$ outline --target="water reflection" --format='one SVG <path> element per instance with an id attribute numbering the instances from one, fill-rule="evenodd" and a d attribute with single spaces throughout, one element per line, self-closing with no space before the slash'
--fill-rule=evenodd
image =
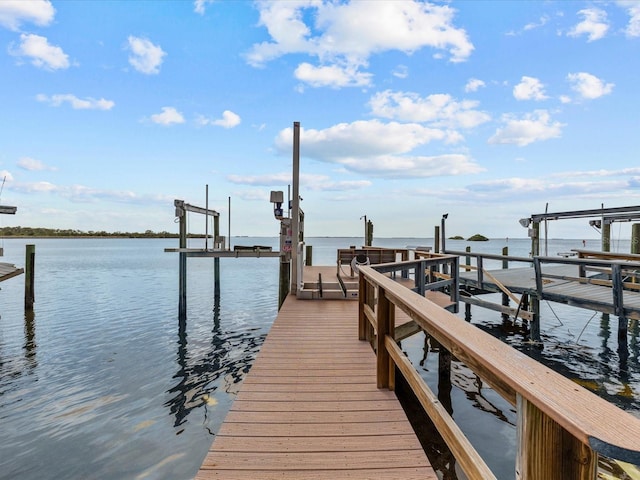
<path id="1" fill-rule="evenodd" d="M 215 405 L 214 392 L 220 387 L 216 384 L 220 379 L 223 383 L 225 392 L 235 394 L 240 382 L 248 372 L 266 336 L 255 334 L 259 329 L 255 328 L 242 332 L 233 332 L 222 330 L 220 323 L 220 295 L 215 296 L 212 320 L 211 340 L 204 355 L 190 356 L 187 329 L 187 317 L 180 317 L 178 322 L 177 361 L 179 368 L 173 377 L 180 381 L 166 392 L 172 397 L 164 404 L 175 418 L 173 427 L 179 427 L 184 424 L 192 411 L 200 407 L 204 407 L 206 416 L 206 407 Z M 181 428 L 176 434 L 183 433 Z M 242 352 L 241 356 L 236 354 Z"/>
<path id="2" fill-rule="evenodd" d="M 25 325 L 24 329 L 25 341 L 24 346 L 27 368 L 29 372 L 33 372 L 37 366 L 36 351 L 36 339 L 35 316 L 35 312 L 32 310 L 25 310 Z"/>

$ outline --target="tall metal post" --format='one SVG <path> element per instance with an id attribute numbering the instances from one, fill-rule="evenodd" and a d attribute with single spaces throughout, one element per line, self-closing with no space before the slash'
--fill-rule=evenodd
<path id="1" fill-rule="evenodd" d="M 220 258 L 215 256 L 214 261 L 214 298 L 217 298 L 219 302 L 220 292 Z M 219 217 L 215 215 L 214 220 L 214 230 L 213 234 L 214 238 L 214 247 L 220 236 L 219 225 Z"/>
<path id="2" fill-rule="evenodd" d="M 185 252 L 179 252 L 179 319 L 183 320 L 186 318 L 186 314 L 187 306 L 186 307 L 187 297 L 186 291 L 187 289 L 187 257 Z M 186 217 L 187 213 L 185 209 L 179 212 L 179 249 L 187 249 L 187 221 Z"/>
<path id="3" fill-rule="evenodd" d="M 294 122 L 293 127 L 293 164 L 292 187 L 293 191 L 292 206 L 292 215 L 291 222 L 292 234 L 291 257 L 291 292 L 296 294 L 298 281 L 297 262 L 297 251 L 299 240 L 299 230 L 300 208 L 299 203 L 300 199 L 299 190 L 300 135 L 300 122 Z"/>
<path id="4" fill-rule="evenodd" d="M 206 185 L 205 194 L 205 250 L 208 250 L 208 216 L 209 218 L 208 211 L 208 184 Z M 214 237 L 214 241 L 215 243 L 215 239 Z"/>

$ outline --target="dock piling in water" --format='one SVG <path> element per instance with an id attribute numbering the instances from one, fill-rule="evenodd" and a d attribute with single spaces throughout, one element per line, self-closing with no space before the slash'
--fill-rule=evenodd
<path id="1" fill-rule="evenodd" d="M 25 265 L 25 310 L 32 311 L 34 306 L 35 298 L 34 286 L 35 280 L 35 245 L 31 244 L 26 245 Z"/>

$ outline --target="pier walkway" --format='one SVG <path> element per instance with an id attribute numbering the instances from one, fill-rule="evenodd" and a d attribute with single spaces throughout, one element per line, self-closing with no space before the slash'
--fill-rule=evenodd
<path id="1" fill-rule="evenodd" d="M 358 340 L 358 303 L 338 300 L 306 301 L 289 295 L 282 306 L 253 366 L 246 378 L 195 479 L 339 479 L 433 479 L 437 478 L 394 392 L 376 387 L 376 357 L 369 343 Z"/>

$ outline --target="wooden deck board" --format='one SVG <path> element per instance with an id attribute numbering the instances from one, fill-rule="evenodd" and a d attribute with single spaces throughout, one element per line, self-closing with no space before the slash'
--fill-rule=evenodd
<path id="1" fill-rule="evenodd" d="M 285 302 L 256 360 L 201 466 L 197 479 L 337 479 L 433 479 L 437 478 L 394 393 L 376 388 L 376 359 L 368 343 L 357 341 L 357 302 L 298 300 L 291 295 Z"/>
<path id="2" fill-rule="evenodd" d="M 543 299 L 563 303 L 568 303 L 578 307 L 598 310 L 612 313 L 614 309 L 613 304 L 613 292 L 611 287 L 562 279 L 551 279 L 544 277 Z M 526 267 L 522 268 L 490 270 L 491 275 L 512 292 L 521 293 L 536 290 L 534 268 Z M 640 319 L 640 292 L 626 289 L 623 293 L 625 311 L 630 319 Z M 486 275 L 482 286 L 478 285 L 476 272 L 465 272 L 460 274 L 460 284 L 475 287 L 482 287 L 492 290 L 499 291 L 495 283 Z M 551 274 L 559 276 L 569 276 L 578 277 L 578 271 L 576 265 L 546 265 L 543 269 L 543 274 Z"/>
<path id="3" fill-rule="evenodd" d="M 5 262 L 0 262 L 0 282 L 7 280 L 23 273 L 25 269 L 16 267 L 14 264 L 10 264 Z"/>

